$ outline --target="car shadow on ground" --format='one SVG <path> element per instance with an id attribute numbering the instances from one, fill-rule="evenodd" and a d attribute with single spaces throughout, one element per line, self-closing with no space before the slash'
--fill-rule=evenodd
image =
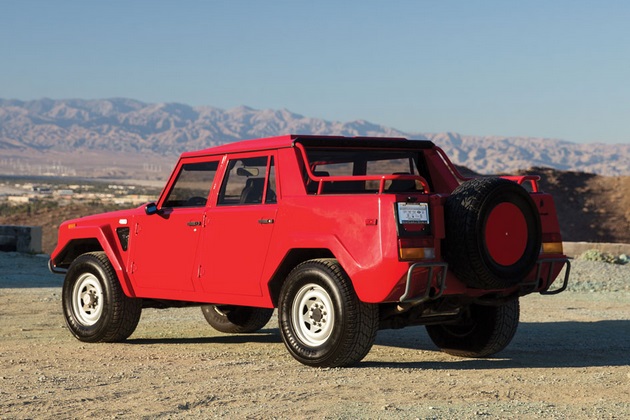
<path id="1" fill-rule="evenodd" d="M 245 334 L 229 334 L 206 337 L 185 337 L 163 338 L 130 338 L 124 342 L 128 344 L 141 345 L 170 344 L 236 344 L 259 343 L 279 343 L 282 341 L 278 328 L 263 329 L 255 333 Z"/>
<path id="2" fill-rule="evenodd" d="M 593 322 L 562 321 L 564 322 L 521 323 L 514 338 L 507 348 L 492 357 L 479 359 L 454 357 L 449 361 L 407 363 L 403 360 L 391 363 L 367 362 L 360 365 L 366 367 L 387 367 L 437 369 L 492 369 L 515 368 L 589 367 L 606 366 L 630 366 L 630 320 L 606 320 Z M 390 330 L 380 331 L 375 344 L 383 346 L 405 349 L 415 349 L 429 351 L 439 351 L 429 338 L 424 327 L 399 330 Z"/>
<path id="3" fill-rule="evenodd" d="M 470 369 L 556 368 L 571 367 L 628 366 L 630 362 L 630 320 L 607 320 L 595 322 L 581 322 L 573 321 L 534 323 L 521 323 L 515 337 L 507 348 L 493 357 L 477 359 L 446 356 L 450 359 L 444 362 L 444 356 L 432 342 L 423 327 L 414 327 L 397 330 L 381 330 L 378 334 L 374 345 L 409 350 L 419 350 L 427 352 L 434 352 L 441 361 L 431 361 L 431 354 L 427 354 L 426 361 L 404 361 L 404 354 L 398 362 L 369 360 L 361 362 L 355 367 L 362 368 L 394 368 L 455 370 Z M 229 334 L 205 337 L 146 338 L 128 339 L 126 343 L 135 345 L 204 344 L 215 344 L 282 343 L 278 328 L 266 328 L 256 333 L 248 334 Z"/>

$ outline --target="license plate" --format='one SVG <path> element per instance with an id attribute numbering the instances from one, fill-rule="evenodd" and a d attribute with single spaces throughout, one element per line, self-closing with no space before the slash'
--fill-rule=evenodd
<path id="1" fill-rule="evenodd" d="M 399 223 L 402 224 L 429 224 L 429 214 L 428 203 L 397 203 Z"/>

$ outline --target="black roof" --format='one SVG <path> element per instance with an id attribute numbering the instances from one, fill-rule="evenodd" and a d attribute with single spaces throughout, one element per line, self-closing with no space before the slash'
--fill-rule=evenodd
<path id="1" fill-rule="evenodd" d="M 362 148 L 405 149 L 427 149 L 434 148 L 435 144 L 431 141 L 427 140 L 411 140 L 404 138 L 378 137 L 354 137 L 332 136 L 297 136 L 293 143 L 299 143 L 305 146 L 318 147 Z"/>

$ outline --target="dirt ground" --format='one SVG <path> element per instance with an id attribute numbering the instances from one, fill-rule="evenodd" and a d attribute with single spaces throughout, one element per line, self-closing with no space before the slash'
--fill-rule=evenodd
<path id="1" fill-rule="evenodd" d="M 158 310 L 145 309 L 137 329 L 127 342 L 119 344 L 84 344 L 73 338 L 65 326 L 60 301 L 62 277 L 48 274 L 43 256 L 0 255 L 0 418 L 181 418 L 185 417 L 276 418 L 445 418 L 629 418 L 630 414 L 630 294 L 626 292 L 568 292 L 555 296 L 532 295 L 522 299 L 521 324 L 511 345 L 495 357 L 487 359 L 460 359 L 437 351 L 422 327 L 380 331 L 375 345 L 361 364 L 353 368 L 319 369 L 305 367 L 290 357 L 281 341 L 275 316 L 263 331 L 249 335 L 225 335 L 209 328 L 198 308 Z"/>

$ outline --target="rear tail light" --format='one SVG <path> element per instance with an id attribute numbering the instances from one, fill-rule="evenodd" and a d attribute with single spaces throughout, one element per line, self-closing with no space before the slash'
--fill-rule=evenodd
<path id="1" fill-rule="evenodd" d="M 435 249 L 433 246 L 433 242 L 431 238 L 401 238 L 398 240 L 399 250 L 399 256 L 401 260 L 435 259 Z"/>
<path id="2" fill-rule="evenodd" d="M 561 236 L 559 233 L 544 233 L 542 239 L 541 254 L 563 254 L 563 246 Z"/>
<path id="3" fill-rule="evenodd" d="M 562 242 L 546 242 L 542 244 L 542 251 L 540 251 L 544 254 L 563 254 L 563 247 Z"/>
<path id="4" fill-rule="evenodd" d="M 412 260 L 435 259 L 435 251 L 434 242 L 431 230 L 429 208 L 429 204 L 425 202 L 417 202 L 409 198 L 407 202 L 399 202 L 395 203 L 395 210 L 397 223 L 399 260 Z"/>

